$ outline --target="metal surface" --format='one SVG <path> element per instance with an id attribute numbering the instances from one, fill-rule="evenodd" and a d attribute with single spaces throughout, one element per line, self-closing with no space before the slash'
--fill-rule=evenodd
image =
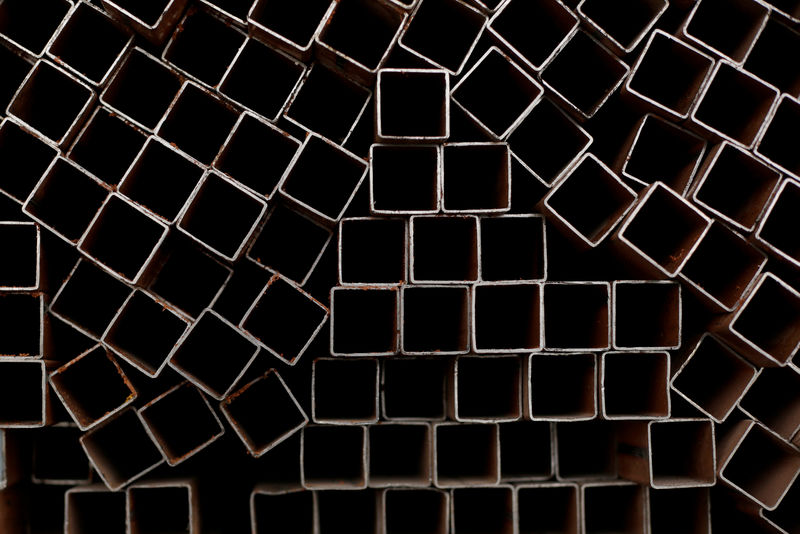
<path id="1" fill-rule="evenodd" d="M 514 490 L 512 486 L 501 485 L 492 487 L 455 488 L 451 493 L 451 527 L 453 534 L 471 532 L 477 529 L 488 534 L 513 534 L 517 531 L 516 518 L 516 502 L 514 498 Z"/>
<path id="2" fill-rule="evenodd" d="M 787 440 L 791 440 L 800 430 L 800 417 L 798 417 L 798 384 L 800 384 L 800 374 L 792 368 L 783 369 L 763 369 L 752 386 L 742 398 L 739 404 L 739 409 L 753 419 L 759 421 L 768 429 Z"/>
<path id="3" fill-rule="evenodd" d="M 580 352 L 588 350 L 602 350 L 610 348 L 612 327 L 611 316 L 611 288 L 608 282 L 547 282 L 542 287 L 543 346 L 545 350 L 556 352 Z"/>
<path id="4" fill-rule="evenodd" d="M 330 313 L 328 308 L 291 282 L 276 273 L 268 282 L 239 323 L 240 328 L 271 354 L 289 365 L 295 364 L 324 326 Z"/>
<path id="5" fill-rule="evenodd" d="M 452 419 L 461 422 L 491 422 L 516 421 L 522 417 L 521 380 L 522 375 L 520 358 L 515 355 L 501 355 L 499 356 L 459 356 L 455 359 L 450 376 L 449 399 L 449 414 Z"/>
<path id="6" fill-rule="evenodd" d="M 366 0 L 356 0 L 347 2 L 337 2 L 328 21 L 314 37 L 316 47 L 315 56 L 320 63 L 340 70 L 347 76 L 366 84 L 373 82 L 379 68 L 384 64 L 407 22 L 408 15 L 383 3 Z M 359 35 L 359 39 L 354 40 L 352 35 Z"/>
<path id="7" fill-rule="evenodd" d="M 448 364 L 440 358 L 435 356 L 430 358 L 421 358 L 405 357 L 401 359 L 385 359 L 381 366 L 381 418 L 390 421 L 443 421 L 446 416 L 446 397 Z M 416 386 L 412 389 L 406 385 L 411 382 Z"/>
<path id="8" fill-rule="evenodd" d="M 22 205 L 37 184 L 43 173 L 49 168 L 52 161 L 59 153 L 58 148 L 29 130 L 25 126 L 10 118 L 4 118 L 0 124 L 0 160 L 5 168 L 14 176 L 12 180 L 10 176 L 0 179 L 0 192 Z"/>
<path id="9" fill-rule="evenodd" d="M 201 451 L 222 436 L 225 431 L 221 421 L 205 396 L 188 382 L 183 382 L 159 395 L 139 409 L 138 413 L 150 435 L 156 443 L 168 466 L 176 466 Z"/>
<path id="10" fill-rule="evenodd" d="M 128 298 L 119 310 L 101 339 L 102 343 L 125 361 L 152 378 L 158 376 L 166 366 L 173 347 L 189 326 L 188 321 L 170 307 L 151 295 L 137 289 Z M 137 335 L 143 327 L 149 334 L 145 339 Z"/>
<path id="11" fill-rule="evenodd" d="M 593 28 L 610 47 L 619 53 L 629 53 L 634 50 L 640 41 L 644 39 L 669 6 L 669 0 L 647 0 L 640 3 L 629 5 L 613 5 L 597 0 L 581 0 L 577 7 L 577 12 L 587 24 Z"/>
<path id="12" fill-rule="evenodd" d="M 166 481 L 140 482 L 128 487 L 125 492 L 126 496 L 126 512 L 127 534 L 146 534 L 159 531 L 167 532 L 179 529 L 187 534 L 200 534 L 200 514 L 197 490 L 196 484 L 191 481 L 183 481 L 175 479 Z"/>
<path id="13" fill-rule="evenodd" d="M 338 280 L 340 285 L 364 287 L 401 284 L 407 280 L 407 265 L 408 233 L 406 221 L 398 218 L 368 217 L 370 218 L 345 218 L 340 221 L 338 231 Z"/>
<path id="14" fill-rule="evenodd" d="M 246 35 L 222 19 L 209 12 L 190 8 L 181 20 L 162 52 L 161 59 L 170 64 L 178 71 L 210 87 L 214 88 L 218 86 L 232 61 L 246 41 Z"/>
<path id="15" fill-rule="evenodd" d="M 1 291 L 0 296 L 0 314 L 6 317 L 9 323 L 9 329 L 0 342 L 0 358 L 8 357 L 37 359 L 43 358 L 51 352 L 49 320 L 45 310 L 45 300 L 43 294 L 38 292 Z"/>
<path id="16" fill-rule="evenodd" d="M 784 146 L 785 140 L 797 126 L 800 121 L 800 102 L 795 98 L 783 93 L 774 108 L 763 130 L 755 148 L 755 153 L 772 165 L 782 170 L 796 179 L 800 179 L 800 162 L 792 151 Z"/>
<path id="17" fill-rule="evenodd" d="M 528 356 L 523 383 L 523 400 L 526 417 L 534 421 L 576 421 L 594 419 L 598 413 L 597 359 L 594 353 L 581 353 L 561 354 L 535 353 Z"/>
<path id="18" fill-rule="evenodd" d="M 744 356 L 759 366 L 773 367 L 785 365 L 800 345 L 800 334 L 795 323 L 800 320 L 800 293 L 772 273 L 766 272 L 758 278 L 753 288 L 736 311 L 722 318 L 719 322 L 719 333 L 721 337 Z"/>
<path id="19" fill-rule="evenodd" d="M 579 485 L 570 483 L 546 482 L 548 483 L 528 483 L 515 486 L 519 532 L 524 532 L 548 529 L 566 534 L 578 534 L 580 530 L 581 515 L 579 507 Z"/>
<path id="20" fill-rule="evenodd" d="M 55 423 L 36 433 L 32 441 L 31 463 L 31 481 L 35 484 L 77 486 L 90 484 L 92 477 L 92 473 L 88 460 L 79 446 L 78 442 L 81 432 L 75 423 Z M 14 446 L 13 442 L 2 447 L 4 452 L 3 456 L 11 461 L 20 461 L 14 456 Z M 13 466 L 9 466 L 12 475 L 5 473 L 1 476 L 6 480 L 13 479 Z"/>
<path id="21" fill-rule="evenodd" d="M 338 145 L 313 133 L 307 137 L 282 177 L 279 190 L 282 194 L 296 202 L 298 206 L 314 218 L 329 226 L 341 219 L 366 175 L 367 165 L 362 159 Z M 326 179 L 327 173 L 336 176 L 334 180 Z"/>
<path id="22" fill-rule="evenodd" d="M 239 111 L 221 98 L 192 81 L 185 81 L 156 128 L 155 133 L 176 148 L 181 150 L 204 165 L 212 164 L 238 119 Z M 198 136 L 199 130 L 204 132 Z"/>
<path id="23" fill-rule="evenodd" d="M 794 96 L 800 95 L 800 86 L 795 69 L 788 66 L 787 59 L 782 52 L 786 47 L 793 48 L 800 40 L 800 34 L 793 25 L 780 14 L 778 6 L 772 6 L 774 9 L 750 51 L 744 64 L 745 68 L 759 77 L 778 87 L 784 92 Z M 795 6 L 795 20 L 800 13 L 799 6 Z M 788 7 L 791 2 L 783 2 L 779 0 L 773 4 L 784 3 Z"/>
<path id="24" fill-rule="evenodd" d="M 500 454 L 501 482 L 526 483 L 533 481 L 547 480 L 553 477 L 555 467 L 554 430 L 554 426 L 547 422 L 519 420 L 521 421 L 507 422 L 499 425 L 500 435 Z"/>
<path id="25" fill-rule="evenodd" d="M 593 142 L 593 137 L 562 110 L 555 101 L 545 97 L 527 116 L 507 138 L 512 153 L 524 167 L 545 184 L 550 187 L 563 172 L 570 168 L 573 164 L 589 147 Z"/>
<path id="26" fill-rule="evenodd" d="M 453 284 L 477 282 L 480 266 L 480 248 L 477 217 L 465 215 L 441 216 L 415 216 L 410 217 L 410 251 L 409 258 L 410 280 L 412 284 Z"/>
<path id="27" fill-rule="evenodd" d="M 106 486 L 113 491 L 118 490 L 156 468 L 163 460 L 160 451 L 146 430 L 142 421 L 133 408 L 127 408 L 81 436 L 80 443 L 94 468 Z"/>
<path id="28" fill-rule="evenodd" d="M 695 407 L 718 423 L 723 422 L 731 413 L 747 390 L 752 385 L 760 370 L 745 360 L 716 337 L 706 333 L 693 348 L 688 358 L 671 378 L 671 388 Z"/>
<path id="29" fill-rule="evenodd" d="M 424 532 L 432 534 L 448 534 L 450 530 L 450 502 L 451 496 L 449 492 L 432 489 L 415 489 L 391 488 L 384 491 L 382 495 L 381 518 L 383 531 L 387 534 L 396 534 L 402 532 Z"/>
<path id="30" fill-rule="evenodd" d="M 369 489 L 362 491 L 322 491 L 316 492 L 316 503 L 315 514 L 317 518 L 318 532 L 322 534 L 341 532 L 360 532 L 369 533 L 376 532 L 379 523 L 380 496 L 382 491 Z"/>
<path id="31" fill-rule="evenodd" d="M 792 503 L 796 502 L 798 488 L 800 487 L 797 478 L 791 486 L 778 506 L 773 510 L 769 511 L 761 509 L 760 516 L 762 517 L 781 532 L 790 532 L 796 528 L 798 523 L 797 511 Z"/>
<path id="32" fill-rule="evenodd" d="M 77 1 L 48 44 L 46 54 L 48 58 L 94 85 L 103 86 L 134 41 L 133 33 L 125 26 L 117 23 L 102 10 L 89 3 Z M 91 48 L 86 47 L 87 34 L 91 42 Z M 97 52 L 102 49 L 102 53 Z"/>
<path id="33" fill-rule="evenodd" d="M 708 534 L 712 533 L 711 516 L 711 490 L 707 488 L 691 488 L 663 489 L 657 490 L 650 488 L 648 492 L 649 514 L 649 526 L 652 534 L 662 534 L 677 529 L 688 534 Z M 676 514 L 674 510 L 680 510 L 685 513 Z"/>
<path id="34" fill-rule="evenodd" d="M 751 148 L 756 141 L 779 95 L 778 89 L 740 68 L 725 61 L 718 61 L 690 116 L 691 122 L 712 135 L 729 141 L 744 148 Z"/>
<path id="35" fill-rule="evenodd" d="M 173 28 L 178 22 L 179 18 L 189 0 L 166 0 L 157 4 L 144 5 L 130 0 L 101 0 L 104 8 L 112 17 L 130 26 L 138 33 L 150 41 L 157 45 L 164 42 Z"/>
<path id="36" fill-rule="evenodd" d="M 488 30 L 491 35 L 500 42 L 503 47 L 533 70 L 538 71 L 545 67 L 578 29 L 579 19 L 561 0 L 549 0 L 533 3 L 522 0 L 510 0 L 505 2 L 489 21 Z"/>
<path id="37" fill-rule="evenodd" d="M 274 204 L 258 228 L 253 233 L 253 237 L 246 254 L 247 258 L 260 267 L 277 272 L 300 285 L 305 284 L 314 272 L 333 238 L 333 231 L 303 213 L 294 202 Z"/>
<path id="38" fill-rule="evenodd" d="M 378 412 L 379 368 L 377 359 L 362 359 L 319 358 L 312 363 L 311 387 L 312 419 L 314 423 L 345 424 L 373 424 L 378 422 Z"/>
<path id="39" fill-rule="evenodd" d="M 670 356 L 668 352 L 606 352 L 601 355 L 599 377 L 600 388 L 601 412 L 604 418 L 609 420 L 620 419 L 628 420 L 647 419 L 668 419 L 671 413 L 671 399 L 669 394 Z"/>
<path id="40" fill-rule="evenodd" d="M 256 0 L 247 15 L 247 23 L 250 34 L 259 40 L 275 48 L 286 52 L 302 60 L 310 59 L 313 41 L 330 18 L 336 5 L 334 0 L 314 3 L 313 8 L 304 5 L 300 6 L 289 0 L 282 0 L 274 4 L 268 0 Z"/>
<path id="41" fill-rule="evenodd" d="M 369 485 L 374 488 L 389 487 L 392 492 L 394 488 L 409 487 L 427 487 L 431 484 L 432 474 L 432 448 L 431 425 L 422 423 L 383 423 L 369 426 Z"/>
<path id="42" fill-rule="evenodd" d="M 780 181 L 781 175 L 748 153 L 726 141 L 718 145 L 711 150 L 697 174 L 697 178 L 692 185 L 691 198 L 692 202 L 711 213 L 715 217 L 741 231 L 750 232 L 754 229 L 764 210 Z"/>
<path id="43" fill-rule="evenodd" d="M 542 285 L 535 283 L 518 283 L 510 282 L 490 283 L 482 282 L 472 287 L 472 321 L 471 340 L 473 351 L 477 353 L 518 353 L 541 350 L 543 343 L 543 334 Z"/>
<path id="44" fill-rule="evenodd" d="M 18 119 L 33 131 L 57 145 L 64 146 L 69 143 L 88 116 L 96 98 L 94 91 L 88 84 L 57 66 L 45 60 L 39 60 L 21 85 L 6 110 L 7 114 Z"/>
<path id="45" fill-rule="evenodd" d="M 63 532 L 67 534 L 80 534 L 91 528 L 102 528 L 110 532 L 124 533 L 126 528 L 126 492 L 109 491 L 105 486 L 96 484 L 91 486 L 70 488 L 64 493 L 64 509 Z"/>
<path id="46" fill-rule="evenodd" d="M 309 419 L 290 390 L 277 371 L 273 369 L 264 375 L 248 383 L 225 398 L 220 405 L 223 414 L 244 444 L 251 455 L 259 457 L 304 427 Z M 270 406 L 270 412 L 263 412 L 260 408 L 266 405 Z"/>
<path id="47" fill-rule="evenodd" d="M 197 317 L 208 307 L 214 304 L 224 291 L 233 275 L 233 268 L 212 256 L 189 240 L 183 239 L 179 233 L 171 231 L 166 242 L 159 250 L 143 276 L 141 285 L 165 307 L 187 318 L 193 319 Z"/>
<path id="48" fill-rule="evenodd" d="M 441 179 L 441 148 L 435 145 L 416 145 L 412 146 L 383 144 L 373 144 L 370 149 L 369 170 L 370 210 L 374 215 L 434 214 L 440 209 L 442 184 Z"/>
<path id="49" fill-rule="evenodd" d="M 555 423 L 554 440 L 554 446 L 556 458 L 556 480 L 561 481 L 578 481 L 585 483 L 592 481 L 606 481 L 616 479 L 618 475 L 617 458 L 617 429 L 614 422 L 600 420 L 592 421 L 575 421 Z M 587 447 L 587 443 L 592 443 L 591 447 Z"/>
<path id="50" fill-rule="evenodd" d="M 625 91 L 637 97 L 656 111 L 678 119 L 685 119 L 693 107 L 699 93 L 706 83 L 715 61 L 712 57 L 662 30 L 658 29 L 651 34 L 644 49 L 634 65 L 624 87 Z"/>
<path id="51" fill-rule="evenodd" d="M 534 77 L 528 74 L 509 57 L 497 48 L 492 46 L 460 80 L 453 88 L 451 96 L 454 103 L 462 108 L 479 127 L 492 137 L 502 140 L 520 123 L 539 101 L 545 91 Z"/>
<path id="52" fill-rule="evenodd" d="M 573 234 L 590 247 L 594 247 L 601 243 L 632 208 L 636 199 L 636 192 L 628 186 L 602 162 L 590 153 L 585 153 L 558 181 L 544 198 L 541 205 L 544 213 L 551 216 L 553 223 L 560 226 Z"/>
<path id="53" fill-rule="evenodd" d="M 357 287 L 335 287 L 331 289 L 330 304 L 331 313 L 330 328 L 330 353 L 334 356 L 375 356 L 396 354 L 399 349 L 399 331 L 400 293 L 397 288 L 361 286 Z"/>
<path id="54" fill-rule="evenodd" d="M 692 488 L 713 486 L 716 482 L 716 455 L 714 425 L 709 419 L 692 419 L 672 418 L 664 421 L 638 422 L 623 423 L 619 438 L 619 469 L 621 477 L 648 485 L 654 489 Z"/>
<path id="55" fill-rule="evenodd" d="M 469 352 L 470 339 L 469 287 L 456 285 L 439 286 L 433 285 L 403 286 L 401 290 L 401 321 L 400 325 L 401 351 L 407 355 L 465 354 Z"/>
<path id="56" fill-rule="evenodd" d="M 85 259 L 80 259 L 75 265 L 62 285 L 56 292 L 50 304 L 49 312 L 98 342 L 116 314 L 132 292 L 131 288 L 120 280 L 112 276 Z"/>
<path id="57" fill-rule="evenodd" d="M 181 88 L 181 77 L 157 58 L 139 47 L 134 47 L 127 55 L 123 61 L 119 64 L 107 86 L 100 95 L 100 102 L 120 114 L 120 116 L 149 131 L 153 131 Z M 141 99 L 140 95 L 143 90 L 147 91 L 148 99 Z"/>
<path id="58" fill-rule="evenodd" d="M 750 0 L 736 0 L 732 2 L 721 2 L 717 0 L 699 0 L 680 28 L 681 36 L 708 49 L 712 52 L 739 64 L 743 62 L 765 25 L 770 9 L 761 3 Z M 730 24 L 719 25 L 720 16 L 726 18 Z"/>
<path id="59" fill-rule="evenodd" d="M 271 121 L 277 121 L 298 86 L 305 77 L 306 65 L 253 39 L 249 39 L 244 42 L 229 66 L 218 87 L 220 92 L 231 100 Z M 270 74 L 269 78 L 261 81 L 254 78 L 253 73 L 268 67 Z"/>
<path id="60" fill-rule="evenodd" d="M 648 113 L 638 123 L 627 151 L 621 151 L 615 167 L 622 176 L 632 182 L 637 188 L 646 187 L 658 181 L 662 182 L 681 196 L 685 196 L 704 157 L 707 143 L 704 139 L 672 123 Z"/>
<path id="61" fill-rule="evenodd" d="M 49 39 L 57 30 L 61 22 L 73 6 L 73 0 L 59 0 L 45 3 L 33 7 L 29 2 L 14 0 L 4 3 L 0 12 L 4 21 L 3 29 L 0 33 L 0 41 L 17 53 L 29 57 L 39 57 L 43 53 Z"/>
<path id="62" fill-rule="evenodd" d="M 538 214 L 511 214 L 494 217 L 484 216 L 479 218 L 480 266 L 480 279 L 485 282 L 528 282 L 543 281 L 547 279 L 548 266 L 547 255 L 547 226 L 544 217 Z"/>
<path id="63" fill-rule="evenodd" d="M 506 143 L 451 143 L 444 145 L 442 152 L 442 209 L 444 213 L 498 213 L 507 212 L 511 206 L 511 154 Z"/>
<path id="64" fill-rule="evenodd" d="M 217 400 L 222 400 L 232 393 L 236 384 L 256 358 L 260 350 L 256 343 L 244 334 L 234 325 L 212 310 L 206 309 L 190 328 L 183 333 L 168 355 L 168 365 L 185 377 L 199 388 Z"/>
<path id="65" fill-rule="evenodd" d="M 437 66 L 445 69 L 453 75 L 458 75 L 464 67 L 470 55 L 475 48 L 487 22 L 486 17 L 478 10 L 459 0 L 422 0 L 416 10 L 414 16 L 405 29 L 399 40 L 400 47 L 417 56 Z M 449 24 L 449 42 L 438 38 L 438 28 L 445 23 Z"/>
<path id="66" fill-rule="evenodd" d="M 660 182 L 656 182 L 640 195 L 637 203 L 613 236 L 637 257 L 656 269 L 660 276 L 674 277 L 686 263 L 702 238 L 709 230 L 712 220 L 683 198 Z"/>
<path id="67" fill-rule="evenodd" d="M 627 482 L 597 482 L 581 485 L 581 509 L 583 517 L 582 526 L 584 534 L 592 534 L 616 530 L 620 530 L 634 534 L 645 534 L 648 529 L 648 493 L 644 487 Z"/>
<path id="68" fill-rule="evenodd" d="M 377 72 L 375 118 L 377 139 L 381 142 L 410 143 L 418 144 L 426 142 L 446 140 L 450 134 L 450 76 L 446 71 L 433 69 L 395 69 L 385 68 Z"/>
<path id="69" fill-rule="evenodd" d="M 294 93 L 283 115 L 291 123 L 303 129 L 314 133 L 334 143 L 343 145 L 347 142 L 360 118 L 365 114 L 373 94 L 372 90 L 342 76 L 336 72 L 316 62 L 309 70 Z M 324 112 L 320 112 L 320 105 L 325 102 L 331 104 L 323 107 Z"/>
<path id="70" fill-rule="evenodd" d="M 291 528 L 302 534 L 314 534 L 314 517 L 317 506 L 317 492 L 301 490 L 303 488 L 294 488 L 274 490 L 269 488 L 255 487 L 251 493 L 250 500 L 251 531 L 255 534 L 265 533 L 274 528 Z"/>
<path id="71" fill-rule="evenodd" d="M 138 282 L 167 236 L 168 225 L 139 206 L 114 193 L 108 196 L 96 214 L 78 243 L 78 249 L 111 275 L 130 283 Z"/>
<path id="72" fill-rule="evenodd" d="M 70 159 L 109 185 L 118 185 L 130 166 L 141 150 L 147 140 L 147 135 L 144 131 L 105 106 L 99 105 L 79 133 L 66 155 Z"/>
<path id="73" fill-rule="evenodd" d="M 168 223 L 172 223 L 181 212 L 203 175 L 203 168 L 194 160 L 175 148 L 174 143 L 169 143 L 155 136 L 150 136 L 144 144 L 118 185 L 118 192 L 133 202 L 145 208 Z M 170 181 L 163 181 L 158 174 L 162 172 L 170 173 Z"/>
<path id="74" fill-rule="evenodd" d="M 267 200 L 272 198 L 282 177 L 301 146 L 301 141 L 271 123 L 262 120 L 252 113 L 246 112 L 241 114 L 213 163 L 216 170 Z"/>
<path id="75" fill-rule="evenodd" d="M 668 349 L 674 350 L 681 347 L 683 328 L 683 307 L 682 286 L 676 282 L 648 280 L 619 280 L 612 283 L 613 316 L 612 321 L 613 346 L 619 350 Z"/>
<path id="76" fill-rule="evenodd" d="M 39 226 L 32 222 L 2 221 L 0 225 L 0 238 L 4 243 L 7 255 L 18 258 L 19 265 L 7 265 L 0 273 L 0 290 L 29 291 L 39 290 L 41 275 L 41 234 Z M 41 348 L 38 353 L 41 354 Z"/>
<path id="77" fill-rule="evenodd" d="M 465 424 L 451 423 L 436 423 L 433 427 L 433 485 L 440 488 L 453 488 L 494 485 L 500 481 L 500 467 L 499 428 L 497 424 L 469 423 Z"/>
<path id="78" fill-rule="evenodd" d="M 209 0 L 0 0 L 0 325 L 0 531 L 4 534 L 553 534 L 795 533 L 800 467 L 800 252 L 795 213 L 800 206 L 800 162 L 795 145 L 800 118 L 798 0 Z"/>
<path id="79" fill-rule="evenodd" d="M 35 428 L 44 427 L 48 422 L 48 413 L 49 393 L 47 387 L 47 374 L 45 362 L 39 359 L 31 358 L 0 359 L 2 382 L 3 409 L 0 413 L 0 428 L 8 429 L 13 428 Z"/>
<path id="80" fill-rule="evenodd" d="M 71 417 L 82 431 L 88 430 L 113 417 L 136 400 L 138 393 L 124 372 L 122 368 L 103 346 L 97 345 L 52 372 L 49 377 L 50 384 Z"/>
<path id="81" fill-rule="evenodd" d="M 254 234 L 258 223 L 266 213 L 267 205 L 263 200 L 234 181 L 210 171 L 197 185 L 177 222 L 177 228 L 216 254 L 229 261 L 235 261 L 242 254 L 247 243 Z M 224 224 L 226 228 L 219 228 L 219 224 Z"/>
<path id="82" fill-rule="evenodd" d="M 792 265 L 800 265 L 800 261 L 793 249 L 793 236 L 785 231 L 786 216 L 794 210 L 793 206 L 797 196 L 798 188 L 794 181 L 786 179 L 780 184 L 764 210 L 763 215 L 756 229 L 754 236 L 757 242 L 771 253 Z"/>
<path id="83" fill-rule="evenodd" d="M 366 488 L 368 477 L 368 430 L 367 426 L 342 425 L 307 425 L 301 431 L 301 481 L 304 488 L 317 490 L 356 489 Z M 338 459 L 335 463 L 330 463 L 331 454 Z"/>
<path id="84" fill-rule="evenodd" d="M 542 83 L 551 91 L 569 111 L 581 120 L 591 119 L 622 84 L 629 73 L 630 67 L 587 33 L 578 29 L 542 71 L 541 75 Z M 594 76 L 586 77 L 584 71 L 594 72 Z"/>
<path id="85" fill-rule="evenodd" d="M 688 287 L 693 290 L 712 305 L 726 311 L 732 311 L 736 309 L 744 296 L 756 280 L 767 262 L 766 255 L 750 243 L 742 236 L 715 221 L 699 242 L 693 254 L 681 269 L 680 278 L 688 283 Z"/>
<path id="86" fill-rule="evenodd" d="M 718 475 L 721 482 L 733 488 L 768 511 L 775 509 L 800 472 L 800 453 L 793 447 L 751 420 L 743 420 L 736 424 L 721 438 L 718 448 L 717 465 Z M 761 463 L 754 471 L 755 462 Z"/>
<path id="87" fill-rule="evenodd" d="M 73 163 L 59 156 L 51 162 L 48 168 L 24 202 L 22 210 L 32 219 L 61 238 L 71 243 L 77 243 L 91 223 L 93 218 L 109 196 L 107 186 L 90 174 Z M 60 202 L 61 196 L 76 191 L 75 206 L 81 215 L 77 216 Z"/>

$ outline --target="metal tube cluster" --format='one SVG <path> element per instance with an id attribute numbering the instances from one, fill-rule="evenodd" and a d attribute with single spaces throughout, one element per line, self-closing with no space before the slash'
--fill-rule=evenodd
<path id="1" fill-rule="evenodd" d="M 790 0 L 7 0 L 0 2 L 0 400 L 0 534 L 625 534 L 800 533 L 800 240 L 796 220 L 800 207 L 800 3 Z"/>

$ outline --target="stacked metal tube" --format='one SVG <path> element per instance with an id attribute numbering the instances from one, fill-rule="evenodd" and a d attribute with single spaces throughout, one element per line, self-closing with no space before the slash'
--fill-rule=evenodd
<path id="1" fill-rule="evenodd" d="M 0 532 L 11 534 L 334 534 L 529 534 L 800 533 L 800 244 L 795 221 L 800 205 L 800 6 L 785 0 L 154 0 L 6 0 L 0 3 L 0 238 L 5 253 L 0 273 Z"/>

